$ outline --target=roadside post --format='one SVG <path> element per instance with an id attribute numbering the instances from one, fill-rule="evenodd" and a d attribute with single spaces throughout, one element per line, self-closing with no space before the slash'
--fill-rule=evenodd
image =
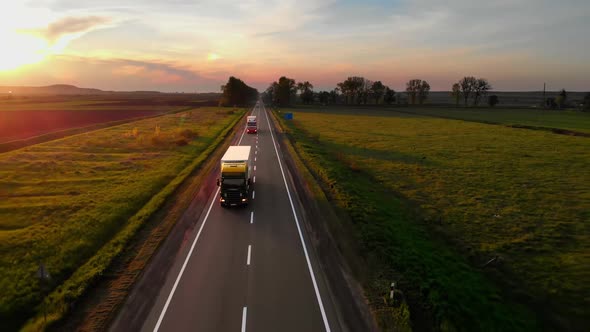
<path id="1" fill-rule="evenodd" d="M 51 277 L 44 264 L 40 262 L 37 272 L 37 277 L 39 280 L 40 287 L 41 293 L 41 299 L 43 308 L 44 318 L 44 325 L 46 325 L 46 304 L 44 300 L 44 298 L 45 292 L 48 287 L 48 283 Z"/>
<path id="2" fill-rule="evenodd" d="M 392 282 L 390 288 L 390 298 L 392 301 L 393 304 L 394 294 L 395 282 Z"/>

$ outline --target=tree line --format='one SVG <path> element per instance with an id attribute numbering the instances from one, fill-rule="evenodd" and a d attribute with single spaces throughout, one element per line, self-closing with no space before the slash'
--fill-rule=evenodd
<path id="1" fill-rule="evenodd" d="M 239 79 L 231 76 L 226 84 L 221 86 L 222 95 L 220 101 L 220 106 L 247 106 L 255 103 L 259 96 L 258 90 L 254 88 L 249 86 Z"/>
<path id="2" fill-rule="evenodd" d="M 324 104 L 334 104 L 338 103 L 362 105 L 370 104 L 390 104 L 397 103 L 422 104 L 428 99 L 431 87 L 427 80 L 417 79 L 411 79 L 406 83 L 405 96 L 379 81 L 373 81 L 360 76 L 352 76 L 341 82 L 337 83 L 335 88 L 329 91 L 323 91 L 315 92 L 313 84 L 308 81 L 298 82 L 294 79 L 283 76 L 274 82 L 262 93 L 262 97 L 266 103 L 282 106 L 286 106 L 294 103 L 299 98 L 303 104 L 310 104 L 317 102 Z M 466 107 L 471 99 L 473 106 L 478 106 L 481 100 L 487 96 L 488 91 L 492 89 L 491 85 L 486 79 L 468 76 L 453 85 L 451 94 L 458 106 L 460 100 L 464 100 Z M 498 96 L 489 96 L 488 103 L 494 107 L 499 101 Z"/>
<path id="3" fill-rule="evenodd" d="M 294 79 L 282 75 L 278 80 L 272 83 L 261 95 L 265 103 L 283 107 L 293 104 L 299 100 L 304 104 L 312 104 L 318 102 L 325 105 L 330 104 L 348 104 L 352 105 L 383 104 L 390 105 L 394 103 L 422 104 L 429 99 L 430 85 L 426 80 L 412 79 L 407 82 L 404 93 L 399 93 L 379 81 L 373 81 L 360 76 L 352 76 L 336 84 L 334 89 L 327 91 L 323 90 L 316 92 L 312 83 L 308 81 L 298 82 Z M 465 106 L 479 106 L 482 101 L 494 108 L 500 101 L 497 95 L 488 95 L 492 87 L 488 79 L 471 76 L 466 76 L 452 85 L 450 95 L 457 107 L 461 102 Z M 255 88 L 250 87 L 239 79 L 231 76 L 226 84 L 221 86 L 222 94 L 220 105 L 225 106 L 243 106 L 252 104 L 260 95 Z M 545 98 L 542 105 L 546 108 L 562 108 L 567 105 L 567 93 L 563 88 L 556 97 Z M 585 97 L 580 107 L 590 111 L 590 92 Z"/>
<path id="4" fill-rule="evenodd" d="M 303 104 L 311 104 L 317 101 L 322 104 L 336 104 L 342 101 L 347 104 L 368 104 L 370 100 L 376 104 L 382 103 L 389 104 L 395 102 L 396 92 L 385 85 L 380 81 L 374 82 L 363 77 L 352 76 L 337 84 L 337 87 L 329 91 L 321 91 L 317 92 L 313 91 L 314 86 L 309 81 L 297 82 L 294 79 L 283 76 L 273 83 L 262 93 L 263 100 L 267 103 L 279 106 L 285 106 L 293 104 L 298 96 Z"/>

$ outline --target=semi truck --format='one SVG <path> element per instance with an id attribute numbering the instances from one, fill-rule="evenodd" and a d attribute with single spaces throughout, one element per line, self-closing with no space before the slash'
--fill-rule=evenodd
<path id="1" fill-rule="evenodd" d="M 220 176 L 217 180 L 217 185 L 220 186 L 220 202 L 221 206 L 247 206 L 251 183 L 251 146 L 230 146 L 221 159 Z"/>
<path id="2" fill-rule="evenodd" d="M 247 125 L 246 129 L 248 134 L 253 133 L 257 133 L 257 117 L 255 116 L 247 116 Z"/>

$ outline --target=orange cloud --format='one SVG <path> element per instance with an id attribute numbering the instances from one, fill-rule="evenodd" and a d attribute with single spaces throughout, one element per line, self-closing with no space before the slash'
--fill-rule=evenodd
<path id="1" fill-rule="evenodd" d="M 172 73 L 168 71 L 163 69 L 153 68 L 148 68 L 148 66 L 142 65 L 123 65 L 112 70 L 113 74 L 120 76 L 129 76 L 140 77 L 148 80 L 153 83 L 160 83 L 164 84 L 173 83 L 183 82 L 184 78 L 176 73 Z"/>
<path id="2" fill-rule="evenodd" d="M 55 42 L 64 35 L 75 34 L 86 32 L 97 26 L 106 24 L 110 22 L 109 18 L 94 16 L 89 16 L 85 17 L 66 17 L 50 24 L 44 29 L 40 31 L 43 36 L 50 41 Z"/>
<path id="3" fill-rule="evenodd" d="M 138 75 L 145 71 L 145 67 L 141 66 L 133 65 L 125 65 L 115 68 L 112 73 L 116 75 L 125 76 Z"/>

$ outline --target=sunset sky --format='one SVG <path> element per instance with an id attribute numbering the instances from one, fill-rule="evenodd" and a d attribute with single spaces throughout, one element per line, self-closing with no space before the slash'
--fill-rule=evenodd
<path id="1" fill-rule="evenodd" d="M 590 1 L 500 0 L 490 1 L 458 0 L 442 1 L 430 0 L 354 1 L 350 0 L 244 1 L 134 0 L 16 0 L 3 2 L 0 17 L 0 85 L 47 85 L 60 83 L 111 90 L 146 90 L 198 92 L 217 91 L 231 74 L 262 91 L 281 75 L 312 82 L 317 90 L 330 89 L 348 76 L 363 76 L 372 80 L 379 80 L 397 90 L 403 90 L 405 81 L 414 78 L 426 79 L 434 90 L 449 90 L 452 83 L 466 75 L 488 78 L 495 90 L 541 90 L 545 81 L 550 89 L 590 91 Z"/>

